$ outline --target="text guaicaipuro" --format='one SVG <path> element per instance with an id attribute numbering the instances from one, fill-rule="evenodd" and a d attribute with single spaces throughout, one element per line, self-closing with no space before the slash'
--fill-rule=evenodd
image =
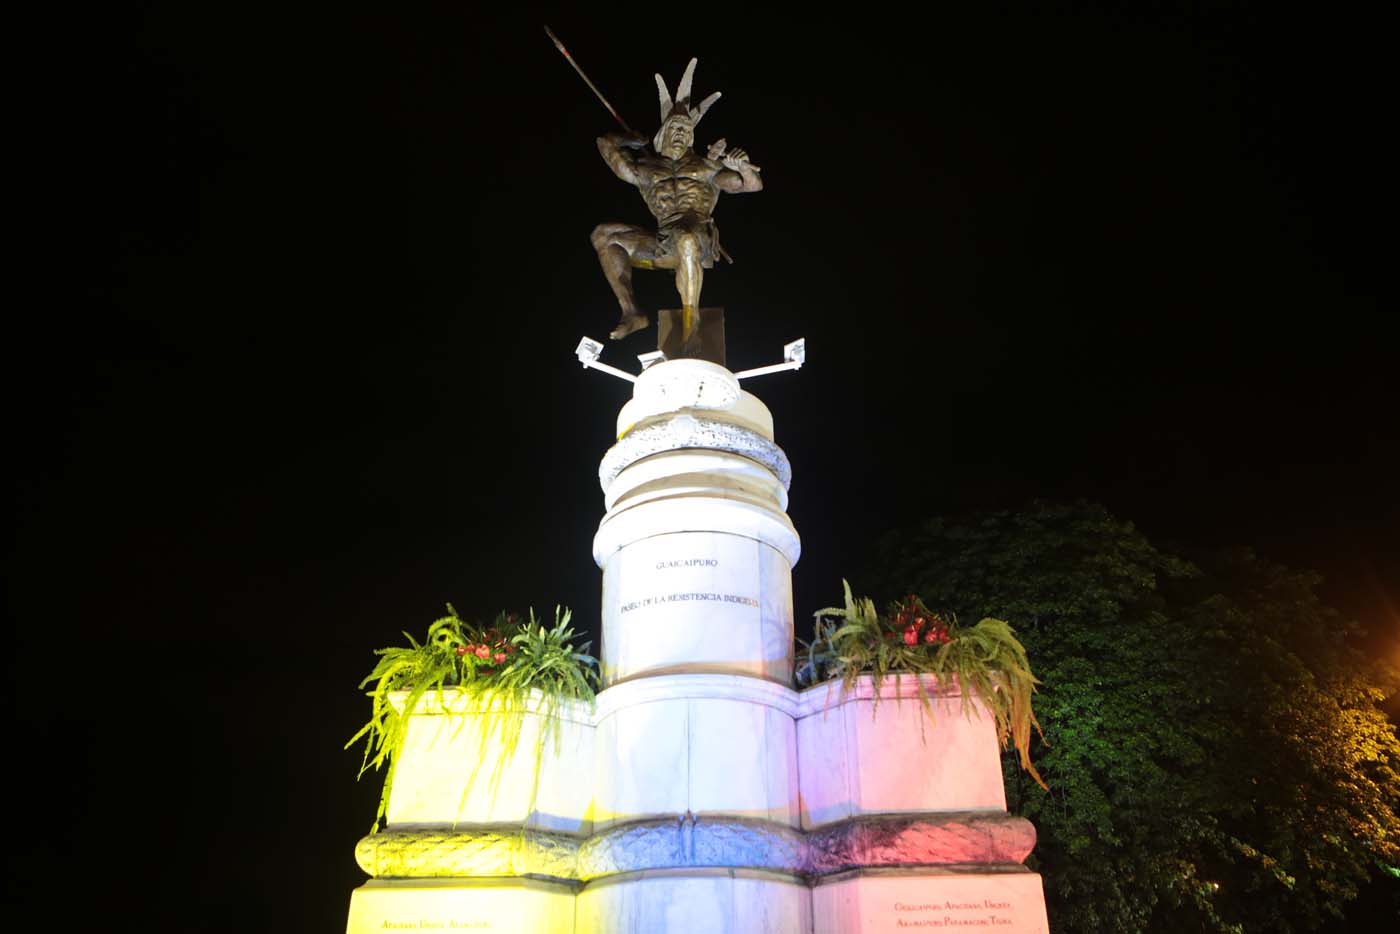
<path id="1" fill-rule="evenodd" d="M 657 561 L 656 570 L 664 570 L 682 568 L 716 568 L 720 566 L 718 560 L 713 558 L 692 558 L 688 559 L 677 559 Z"/>

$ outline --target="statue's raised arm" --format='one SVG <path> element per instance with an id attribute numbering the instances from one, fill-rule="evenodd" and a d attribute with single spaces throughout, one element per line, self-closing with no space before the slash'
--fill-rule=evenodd
<path id="1" fill-rule="evenodd" d="M 619 133 L 611 133 L 597 139 L 597 145 L 601 156 L 619 179 L 634 185 L 638 184 L 636 175 L 633 169 L 637 156 L 637 151 L 645 149 L 647 142 L 644 138 L 632 137 Z"/>
<path id="2" fill-rule="evenodd" d="M 709 146 L 708 157 L 712 160 L 718 161 L 725 166 L 725 170 L 717 174 L 716 182 L 722 190 L 728 193 L 743 193 L 761 191 L 763 186 L 758 167 L 751 164 L 744 150 L 736 149 L 726 153 L 727 143 L 723 138 Z"/>
<path id="3" fill-rule="evenodd" d="M 713 215 L 720 193 L 747 193 L 762 190 L 761 172 L 742 149 L 728 150 L 724 139 L 711 145 L 705 157 L 693 151 L 695 126 L 721 95 L 716 91 L 692 108 L 691 87 L 697 60 L 690 60 L 673 100 L 661 75 L 656 75 L 662 122 L 648 149 L 645 139 L 616 132 L 597 138 L 599 153 L 618 178 L 637 187 L 658 228 L 656 232 L 620 222 L 599 224 L 591 238 L 606 278 L 620 304 L 621 320 L 610 336 L 616 340 L 649 324 L 648 316 L 637 307 L 631 284 L 632 268 L 673 269 L 686 320 L 692 320 L 698 309 L 704 269 L 711 268 L 720 257 L 728 258 L 721 247 Z"/>

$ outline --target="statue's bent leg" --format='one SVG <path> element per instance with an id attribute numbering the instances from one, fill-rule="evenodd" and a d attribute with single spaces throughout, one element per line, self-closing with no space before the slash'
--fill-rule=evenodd
<path id="1" fill-rule="evenodd" d="M 692 233 L 684 233 L 675 238 L 675 250 L 677 255 L 676 276 L 676 286 L 685 311 L 692 313 L 698 308 L 703 278 L 702 247 L 699 237 Z"/>
<path id="2" fill-rule="evenodd" d="M 609 337 L 619 339 L 634 331 L 647 326 L 649 320 L 637 307 L 631 281 L 633 256 L 639 253 L 647 254 L 655 251 L 656 238 L 642 229 L 619 223 L 605 223 L 597 226 L 590 237 L 604 274 L 618 301 L 621 311 L 621 320 Z"/>
<path id="3" fill-rule="evenodd" d="M 676 287 L 682 301 L 682 340 L 687 342 L 697 326 L 699 299 L 703 280 L 702 246 L 698 236 L 692 233 L 683 233 L 674 240 L 677 263 L 676 268 Z"/>

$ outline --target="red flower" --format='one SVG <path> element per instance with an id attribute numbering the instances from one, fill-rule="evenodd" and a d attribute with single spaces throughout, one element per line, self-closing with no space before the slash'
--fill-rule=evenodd
<path id="1" fill-rule="evenodd" d="M 918 633 L 916 627 L 910 626 L 904 630 L 903 637 L 904 644 L 912 646 L 918 643 Z"/>
<path id="2" fill-rule="evenodd" d="M 493 656 L 495 664 L 500 664 L 504 662 L 507 656 L 504 652 L 498 652 Z"/>
<path id="3" fill-rule="evenodd" d="M 460 657 L 466 655 L 468 650 L 467 646 L 463 645 L 457 645 L 455 651 L 457 656 Z"/>
<path id="4" fill-rule="evenodd" d="M 484 644 L 475 646 L 474 653 L 479 659 L 486 660 L 491 657 L 491 652 L 488 646 Z"/>

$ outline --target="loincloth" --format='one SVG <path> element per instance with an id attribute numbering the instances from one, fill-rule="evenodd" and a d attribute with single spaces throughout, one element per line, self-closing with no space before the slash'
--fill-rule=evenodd
<path id="1" fill-rule="evenodd" d="M 669 258 L 675 255 L 677 241 L 683 234 L 693 234 L 697 239 L 700 246 L 700 258 L 703 268 L 711 268 L 719 257 L 723 254 L 719 241 L 719 234 L 717 226 L 712 219 L 703 219 L 692 216 L 683 216 L 673 221 L 662 224 L 657 233 L 657 259 Z"/>

